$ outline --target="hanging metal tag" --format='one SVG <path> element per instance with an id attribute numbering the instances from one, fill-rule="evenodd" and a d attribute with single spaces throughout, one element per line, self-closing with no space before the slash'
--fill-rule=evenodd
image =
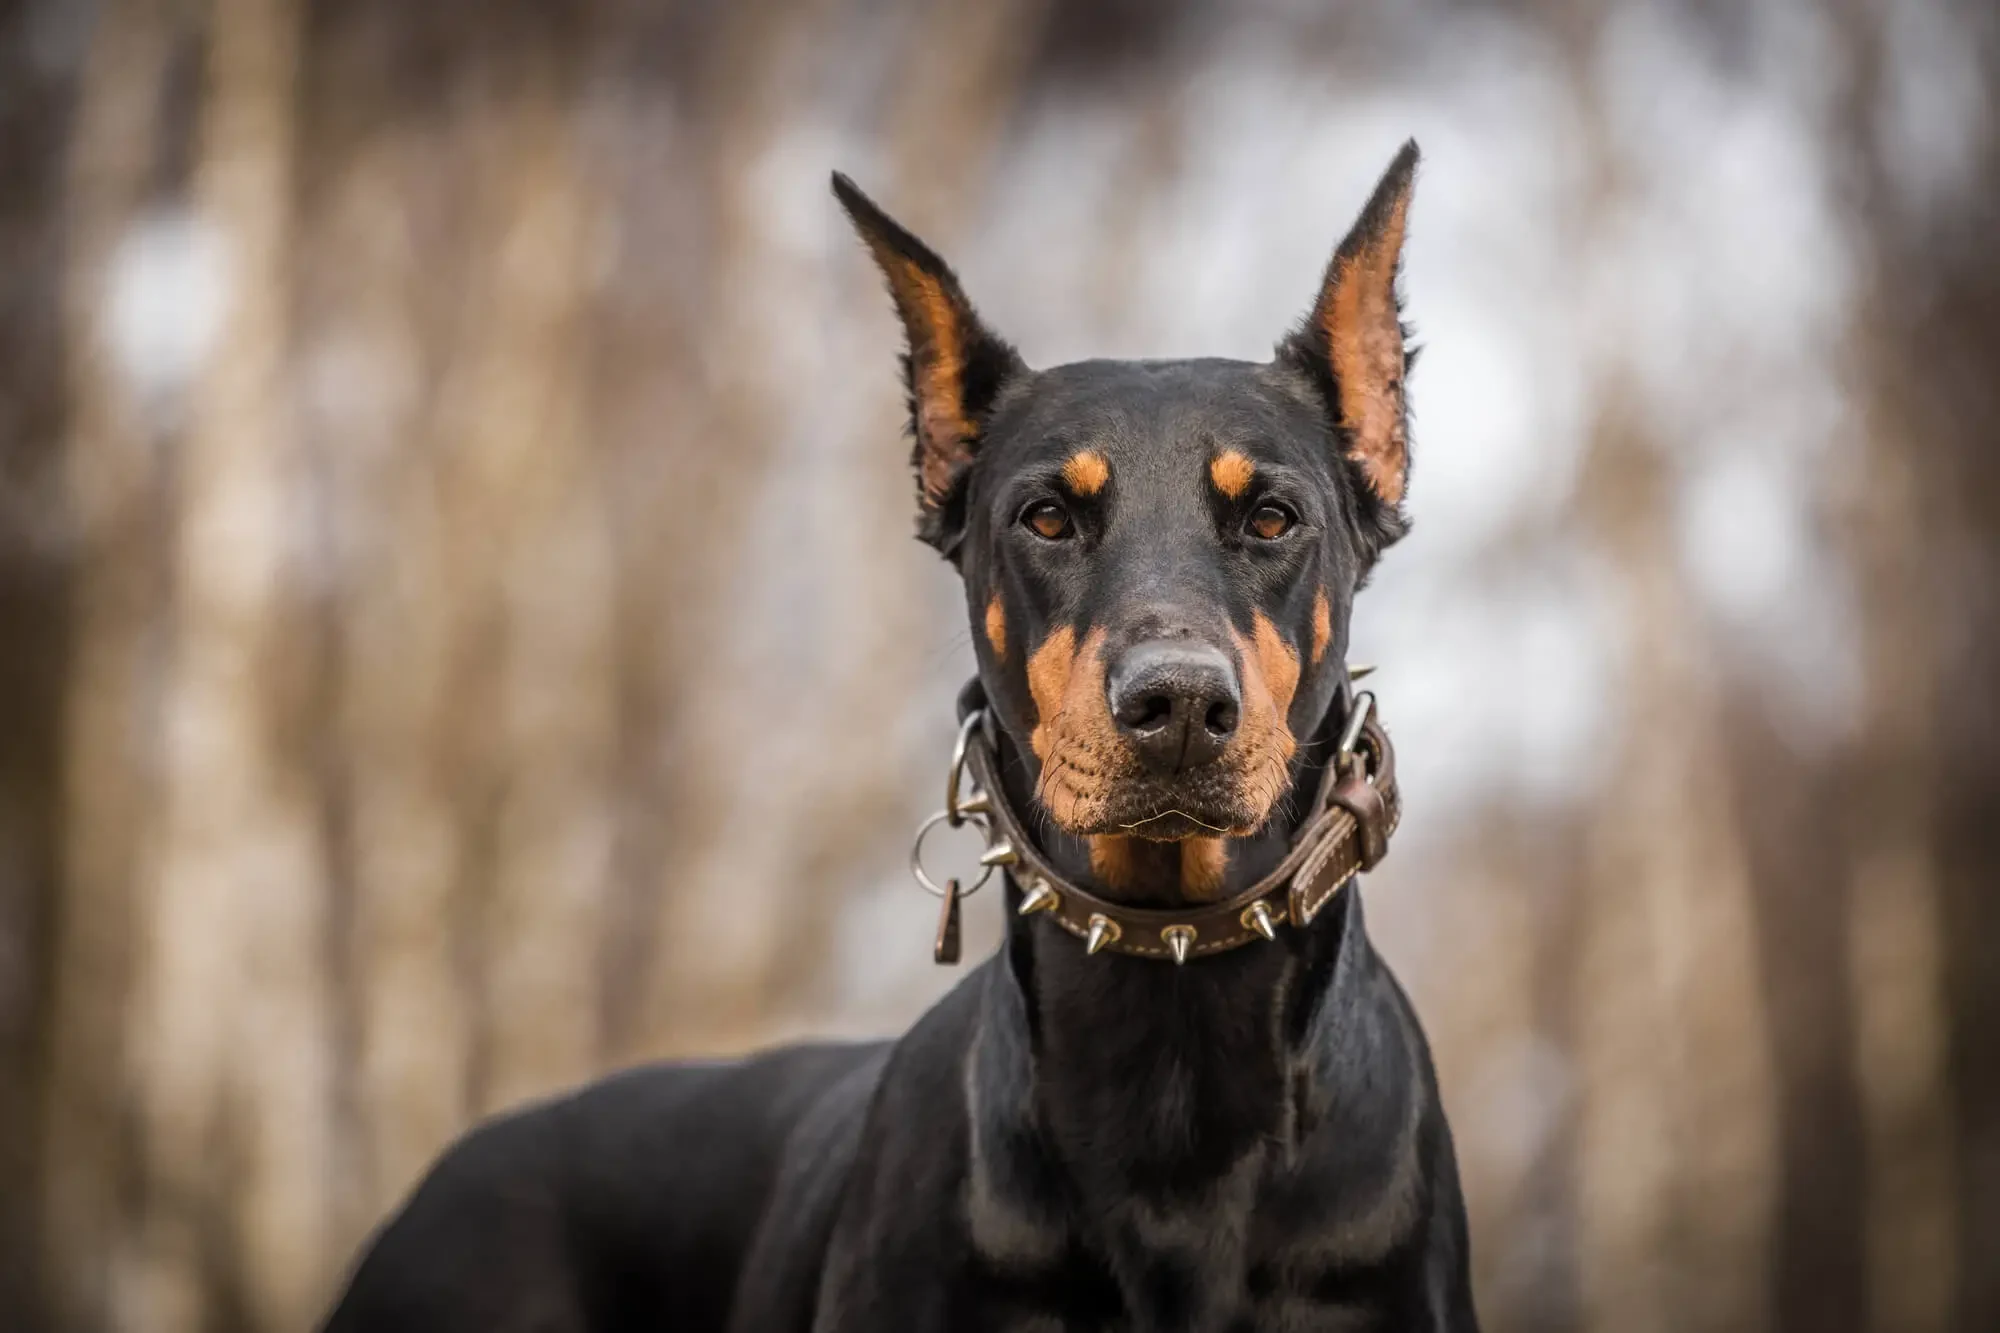
<path id="1" fill-rule="evenodd" d="M 961 959 L 961 893 L 958 879 L 952 878 L 947 881 L 942 899 L 940 915 L 934 943 L 934 961 L 941 965 L 956 965 Z"/>

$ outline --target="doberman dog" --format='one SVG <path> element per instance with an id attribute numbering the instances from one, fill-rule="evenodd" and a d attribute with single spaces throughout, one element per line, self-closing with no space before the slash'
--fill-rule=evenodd
<path id="1" fill-rule="evenodd" d="M 1396 285 L 1418 152 L 1399 153 L 1329 265 L 1309 314 L 1269 360 L 1092 361 L 1036 371 L 982 323 L 947 264 L 838 175 L 833 189 L 883 272 L 902 322 L 921 533 L 963 576 L 979 671 L 966 696 L 948 818 L 985 827 L 1011 912 L 1005 943 L 896 1042 L 791 1047 L 732 1063 L 644 1067 L 478 1127 L 450 1150 L 373 1242 L 327 1326 L 331 1330 L 1021 1330 L 1474 1330 L 1464 1203 L 1428 1051 L 1412 1007 L 1366 937 L 1357 871 L 1379 860 L 1397 811 L 1387 741 L 1345 667 L 1351 601 L 1378 557 L 1405 529 L 1408 343 Z M 938 943 L 955 951 L 956 881 Z"/>

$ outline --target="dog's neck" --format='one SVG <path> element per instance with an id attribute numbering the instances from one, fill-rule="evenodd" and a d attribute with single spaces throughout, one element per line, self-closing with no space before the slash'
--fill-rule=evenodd
<path id="1" fill-rule="evenodd" d="M 1313 1024 L 1344 945 L 1361 944 L 1358 910 L 1350 887 L 1308 929 L 1286 931 L 1275 941 L 1226 952 L 1187 967 L 1111 953 L 1087 954 L 1080 941 L 1043 920 L 1008 915 L 1007 965 L 1023 1004 L 1027 1040 L 1019 1056 L 1031 1065 L 1038 1112 L 1085 1191 L 1112 1194 L 1140 1183 L 1193 1186 L 1226 1173 L 1260 1144 L 1297 1142 L 1311 1118 Z M 1221 896 L 1235 892 L 1276 868 L 1321 773 L 1317 745 L 1308 745 L 1273 825 L 1253 838 L 1232 839 Z M 1183 902 L 1179 846 L 1160 842 L 1134 863 L 1145 875 L 1118 896 L 1158 902 Z M 1039 847 L 1057 870 L 1096 885 L 1087 842 L 1030 816 Z M 1015 810 L 1032 811 L 1033 768 L 1003 734 L 999 768 Z"/>
<path id="2" fill-rule="evenodd" d="M 991 1249 L 1029 1244 L 1028 1257 L 1048 1262 L 1079 1241 L 1121 1273 L 1127 1301 L 1144 1299 L 1132 1248 L 1165 1236 L 1202 1250 L 1211 1234 L 1239 1252 L 1267 1189 L 1314 1161 L 1314 1136 L 1340 1119 L 1352 1087 L 1340 1072 L 1342 1048 L 1373 969 L 1355 885 L 1349 884 L 1309 928 L 1183 966 L 1107 952 L 1089 957 L 1078 942 L 1043 917 L 1012 920 L 1002 958 L 986 973 L 989 996 L 968 1072 L 974 1142 L 972 1193 L 975 1234 L 994 1220 Z"/>

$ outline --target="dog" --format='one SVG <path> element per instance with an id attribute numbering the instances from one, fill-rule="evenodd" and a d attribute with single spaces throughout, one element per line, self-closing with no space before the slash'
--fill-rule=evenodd
<path id="1" fill-rule="evenodd" d="M 984 828 L 1009 908 L 1006 942 L 895 1042 L 790 1047 L 734 1062 L 644 1067 L 478 1127 L 448 1151 L 367 1250 L 325 1328 L 350 1330 L 817 1330 L 1474 1330 L 1467 1229 L 1450 1134 L 1415 1011 L 1367 939 L 1357 872 L 1381 859 L 1398 810 L 1387 737 L 1345 666 L 1353 595 L 1406 525 L 1408 335 L 1396 289 L 1418 153 L 1412 142 L 1396 156 L 1328 267 L 1308 315 L 1268 360 L 1091 361 L 1035 371 L 981 320 L 945 261 L 837 174 L 832 188 L 885 277 L 902 325 L 920 534 L 963 576 L 977 659 L 945 819 Z M 956 955 L 960 883 L 946 883 L 938 953 Z"/>

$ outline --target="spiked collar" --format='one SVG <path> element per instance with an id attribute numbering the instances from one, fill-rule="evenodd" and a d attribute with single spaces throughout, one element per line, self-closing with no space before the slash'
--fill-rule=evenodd
<path id="1" fill-rule="evenodd" d="M 1178 963 L 1277 938 L 1281 928 L 1305 929 L 1341 886 L 1382 859 L 1401 815 L 1393 748 L 1375 713 L 1374 697 L 1343 682 L 1340 732 L 1334 755 L 1323 771 L 1312 805 L 1277 868 L 1228 899 L 1166 908 L 1141 908 L 1104 899 L 1063 876 L 1037 848 L 1000 782 L 994 725 L 976 680 L 961 695 L 962 728 L 947 787 L 947 807 L 931 822 L 974 823 L 988 836 L 982 866 L 1003 868 L 1018 890 L 1014 910 L 1023 917 L 1044 916 L 1083 942 L 1087 953 L 1112 952 Z M 960 889 L 955 880 L 940 888 L 922 874 L 913 848 L 913 867 L 920 881 L 944 899 L 934 955 L 940 963 L 957 962 Z"/>

